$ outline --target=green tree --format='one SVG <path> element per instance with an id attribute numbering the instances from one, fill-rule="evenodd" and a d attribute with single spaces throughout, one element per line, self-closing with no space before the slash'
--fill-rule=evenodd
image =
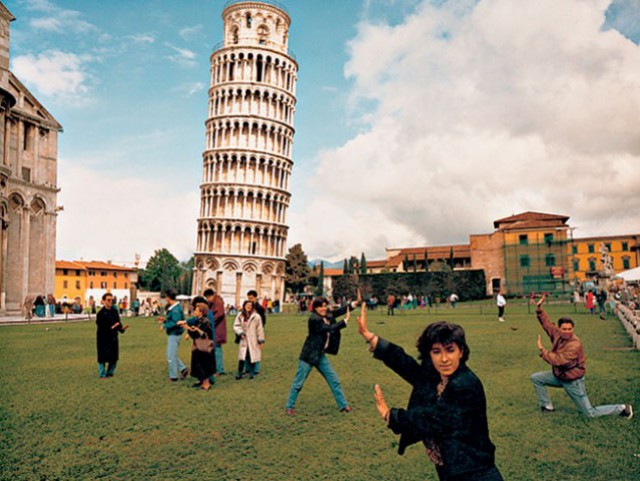
<path id="1" fill-rule="evenodd" d="M 349 260 L 349 272 L 350 274 L 354 274 L 358 272 L 359 270 L 359 266 L 360 264 L 356 256 L 351 256 Z"/>
<path id="2" fill-rule="evenodd" d="M 448 262 L 451 269 L 454 269 L 455 265 L 454 264 L 454 254 L 453 247 L 450 247 L 449 260 Z"/>
<path id="3" fill-rule="evenodd" d="M 169 252 L 166 248 L 162 248 L 155 251 L 149 260 L 142 274 L 143 280 L 143 284 L 152 291 L 159 291 L 164 293 L 169 289 L 179 289 L 179 281 L 182 270 L 179 262 L 175 256 Z"/>
<path id="4" fill-rule="evenodd" d="M 417 258 L 415 252 L 413 255 L 413 271 L 414 273 L 417 272 Z"/>
<path id="5" fill-rule="evenodd" d="M 360 268 L 361 275 L 362 274 L 366 274 L 367 272 L 366 260 L 365 255 L 364 253 L 361 253 Z"/>
<path id="6" fill-rule="evenodd" d="M 310 282 L 310 270 L 307 256 L 303 250 L 301 244 L 296 244 L 290 248 L 285 258 L 285 281 L 287 288 L 290 288 L 295 294 L 303 291 L 305 286 Z"/>
<path id="7" fill-rule="evenodd" d="M 350 273 L 349 269 L 349 265 L 347 260 L 345 257 L 343 264 L 343 275 L 347 275 Z"/>
<path id="8" fill-rule="evenodd" d="M 336 278 L 332 287 L 332 294 L 335 300 L 338 300 L 342 298 L 351 299 L 356 299 L 356 291 L 358 284 L 356 280 L 356 275 L 343 275 Z"/>
<path id="9" fill-rule="evenodd" d="M 323 261 L 321 261 L 320 266 L 318 278 L 318 282 L 316 287 L 315 294 L 317 296 L 322 296 L 324 292 L 324 266 Z"/>
<path id="10" fill-rule="evenodd" d="M 189 260 L 185 262 L 180 262 L 179 266 L 181 271 L 178 281 L 178 292 L 185 294 L 190 294 L 192 290 L 193 273 L 194 263 L 194 255 Z"/>
<path id="11" fill-rule="evenodd" d="M 409 261 L 408 256 L 409 255 L 405 254 L 403 262 L 403 270 L 404 272 L 408 272 L 409 266 Z"/>
<path id="12" fill-rule="evenodd" d="M 425 248 L 424 255 L 424 260 L 425 264 L 424 268 L 425 272 L 427 272 L 429 271 L 428 254 L 427 250 Z"/>

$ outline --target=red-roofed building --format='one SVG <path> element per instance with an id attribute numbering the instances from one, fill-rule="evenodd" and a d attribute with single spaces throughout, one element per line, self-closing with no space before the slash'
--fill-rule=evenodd
<path id="1" fill-rule="evenodd" d="M 128 267 L 116 265 L 109 262 L 93 261 L 56 261 L 55 290 L 55 297 L 59 300 L 65 297 L 69 299 L 80 297 L 85 303 L 91 296 L 98 302 L 104 293 L 110 292 L 120 300 L 126 296 L 131 300 L 134 295 L 137 279 L 137 270 Z"/>

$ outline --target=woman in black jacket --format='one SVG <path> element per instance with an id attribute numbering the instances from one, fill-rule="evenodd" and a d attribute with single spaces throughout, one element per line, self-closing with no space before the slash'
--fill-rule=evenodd
<path id="1" fill-rule="evenodd" d="M 466 343 L 464 330 L 460 326 L 444 322 L 431 323 L 417 341 L 420 363 L 405 353 L 402 348 L 383 339 L 368 330 L 366 322 L 366 309 L 363 303 L 361 317 L 358 318 L 358 331 L 370 346 L 375 358 L 382 360 L 385 364 L 413 386 L 407 409 L 388 408 L 379 384 L 375 386 L 376 407 L 393 433 L 400 434 L 399 454 L 403 454 L 407 446 L 422 441 L 441 481 L 502 481 L 502 477 L 495 464 L 495 447 L 490 440 L 486 412 L 486 399 L 481 381 L 466 365 L 470 352 Z"/>
<path id="2" fill-rule="evenodd" d="M 313 367 L 321 373 L 331 390 L 340 411 L 348 413 L 351 409 L 343 393 L 338 376 L 325 354 L 338 354 L 340 339 L 340 330 L 346 327 L 349 317 L 349 305 L 332 311 L 328 311 L 328 302 L 326 298 L 320 297 L 313 300 L 312 311 L 308 321 L 308 333 L 299 358 L 297 370 L 290 391 L 286 406 L 286 414 L 293 415 L 296 399 Z M 340 322 L 336 322 L 335 318 L 347 314 L 346 318 Z"/>

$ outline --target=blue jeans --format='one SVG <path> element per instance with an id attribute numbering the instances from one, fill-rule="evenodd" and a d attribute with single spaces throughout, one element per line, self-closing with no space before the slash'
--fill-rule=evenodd
<path id="1" fill-rule="evenodd" d="M 179 379 L 179 373 L 186 369 L 186 366 L 178 356 L 179 345 L 181 340 L 181 335 L 168 335 L 167 348 L 167 355 L 169 374 L 170 379 Z"/>
<path id="2" fill-rule="evenodd" d="M 216 342 L 215 346 L 214 351 L 216 363 L 216 373 L 220 374 L 224 373 L 223 356 L 222 345 Z"/>
<path id="3" fill-rule="evenodd" d="M 571 381 L 566 382 L 560 380 L 550 371 L 545 371 L 532 374 L 531 378 L 541 407 L 554 408 L 546 386 L 563 388 L 575 404 L 580 412 L 592 418 L 609 415 L 619 415 L 625 408 L 624 404 L 606 405 L 593 407 L 590 402 L 586 390 L 584 377 Z"/>
<path id="4" fill-rule="evenodd" d="M 98 363 L 99 371 L 99 377 L 101 378 L 108 377 L 112 377 L 114 373 L 116 368 L 117 362 L 113 362 L 108 364 L 108 369 L 107 367 L 107 363 Z"/>
<path id="5" fill-rule="evenodd" d="M 339 409 L 343 409 L 347 407 L 348 403 L 345 398 L 342 390 L 338 376 L 326 356 L 322 354 L 319 362 L 316 368 L 321 374 L 329 386 L 335 399 Z M 309 374 L 314 366 L 302 360 L 299 360 L 297 369 L 294 380 L 292 384 L 286 406 L 287 409 L 293 409 L 297 398 Z"/>

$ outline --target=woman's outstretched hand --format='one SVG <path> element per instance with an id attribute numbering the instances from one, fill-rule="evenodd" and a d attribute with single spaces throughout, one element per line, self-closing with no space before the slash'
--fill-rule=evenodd
<path id="1" fill-rule="evenodd" d="M 384 420 L 388 423 L 390 409 L 386 402 L 380 385 L 376 384 L 374 387 L 374 396 L 376 403 L 376 407 L 379 413 Z"/>
<path id="2" fill-rule="evenodd" d="M 538 309 L 541 309 L 546 299 L 546 293 L 544 293 L 541 297 L 539 301 L 538 301 L 536 305 Z"/>
<path id="3" fill-rule="evenodd" d="M 367 310 L 366 307 L 366 302 L 361 302 L 361 311 L 360 316 L 357 317 L 358 328 L 358 332 L 370 346 L 372 350 L 376 348 L 378 337 L 368 329 L 366 315 Z"/>

